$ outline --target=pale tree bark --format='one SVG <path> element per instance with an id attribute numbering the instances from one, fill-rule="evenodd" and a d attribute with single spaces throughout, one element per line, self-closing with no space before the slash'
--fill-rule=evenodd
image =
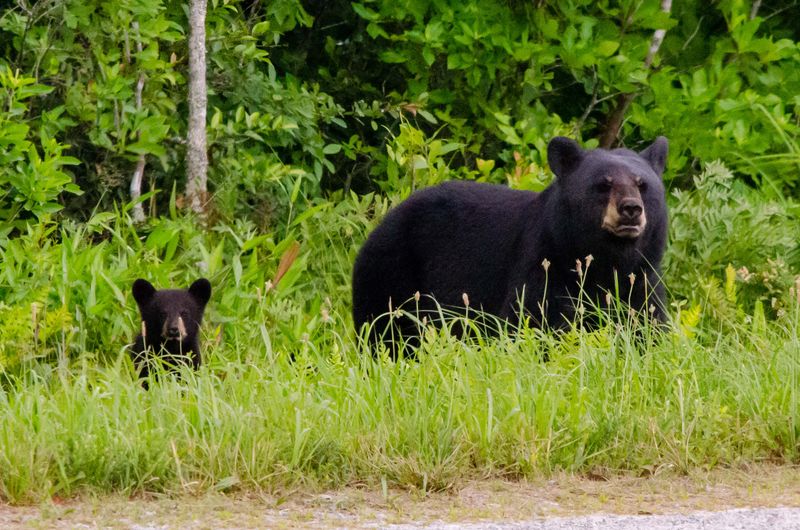
<path id="1" fill-rule="evenodd" d="M 761 4 L 761 0 L 757 0 L 755 1 L 754 1 L 751 7 L 750 18 L 750 20 L 753 20 L 757 15 Z"/>
<path id="2" fill-rule="evenodd" d="M 619 95 L 617 99 L 617 105 L 606 120 L 599 142 L 600 147 L 609 148 L 613 146 L 617 143 L 620 131 L 627 109 L 635 97 L 635 93 L 625 93 Z M 667 30 L 659 29 L 654 32 L 648 52 L 644 62 L 646 69 L 650 68 L 661 45 Z M 662 0 L 661 5 L 662 11 L 669 13 L 671 9 L 672 0 Z"/>
<path id="3" fill-rule="evenodd" d="M 189 8 L 189 67 L 188 100 L 189 112 L 188 119 L 186 167 L 187 165 L 186 205 L 202 219 L 205 219 L 207 198 L 207 175 L 208 163 L 206 143 L 206 125 L 207 103 L 205 34 L 206 0 L 191 0 Z"/>
<path id="4" fill-rule="evenodd" d="M 132 213 L 134 222 L 140 223 L 145 221 L 145 215 L 142 203 L 137 202 L 141 195 L 141 190 L 146 162 L 145 156 L 142 152 L 138 156 L 135 170 L 131 179 L 129 191 L 130 191 L 131 201 L 135 202 Z M 142 94 L 145 82 L 144 72 L 140 72 L 135 89 L 135 107 L 137 112 L 140 112 L 142 108 Z M 131 25 L 135 35 L 137 51 L 141 57 L 142 47 L 138 22 L 134 21 Z M 126 53 L 128 65 L 130 64 L 129 45 L 128 47 L 126 38 Z"/>

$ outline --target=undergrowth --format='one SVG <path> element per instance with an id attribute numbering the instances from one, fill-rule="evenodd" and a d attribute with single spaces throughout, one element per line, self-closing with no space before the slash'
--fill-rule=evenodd
<path id="1" fill-rule="evenodd" d="M 15 503 L 87 492 L 189 492 L 331 487 L 349 484 L 392 485 L 422 491 L 449 489 L 473 477 L 524 477 L 555 472 L 652 474 L 663 468 L 680 471 L 761 461 L 800 464 L 800 358 L 797 241 L 781 236 L 762 248 L 748 235 L 727 255 L 718 240 L 733 237 L 720 228 L 735 221 L 742 230 L 769 219 L 769 232 L 786 235 L 797 220 L 793 208 L 750 197 L 752 217 L 741 219 L 741 206 L 726 202 L 724 181 L 673 202 L 673 236 L 665 279 L 670 288 L 672 323 L 667 330 L 654 331 L 622 318 L 592 331 L 576 329 L 560 334 L 532 329 L 490 337 L 475 333 L 466 341 L 430 328 L 415 359 L 392 361 L 385 352 L 373 357 L 355 337 L 350 316 L 350 272 L 357 248 L 390 205 L 384 198 L 349 196 L 313 204 L 277 230 L 266 234 L 244 220 L 206 230 L 175 213 L 136 229 L 125 210 L 98 214 L 85 224 L 40 223 L 0 243 L 0 498 Z M 130 286 L 136 277 L 145 277 L 161 288 L 186 286 L 199 276 L 207 276 L 215 287 L 203 329 L 204 366 L 197 372 L 185 371 L 180 380 L 164 376 L 146 392 L 139 385 L 125 348 L 139 328 Z M 745 279 L 742 267 L 754 271 L 761 260 L 783 260 L 782 275 Z M 698 232 L 689 230 L 694 215 L 714 257 L 713 263 L 702 261 Z M 279 262 L 299 242 L 300 255 L 278 282 Z M 729 208 L 702 218 L 710 197 Z"/>

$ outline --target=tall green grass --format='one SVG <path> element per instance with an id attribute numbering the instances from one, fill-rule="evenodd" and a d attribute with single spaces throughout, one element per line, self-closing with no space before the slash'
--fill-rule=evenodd
<path id="1" fill-rule="evenodd" d="M 194 492 L 334 486 L 346 484 L 388 484 L 425 491 L 450 488 L 467 479 L 488 476 L 523 477 L 563 470 L 650 473 L 663 467 L 679 471 L 760 461 L 800 464 L 800 315 L 797 293 L 770 276 L 769 290 L 746 290 L 731 266 L 723 274 L 698 268 L 695 280 L 709 285 L 695 290 L 688 280 L 696 247 L 673 241 L 682 252 L 680 282 L 666 269 L 667 284 L 673 286 L 673 326 L 661 334 L 619 318 L 592 332 L 577 329 L 560 335 L 527 328 L 516 334 L 458 340 L 445 330 L 428 330 L 416 360 L 397 361 L 365 351 L 352 330 L 350 314 L 350 272 L 358 247 L 389 205 L 384 199 L 351 197 L 312 205 L 283 227 L 265 235 L 244 221 L 203 230 L 175 213 L 136 229 L 125 210 L 95 215 L 87 225 L 41 223 L 0 246 L 0 499 L 22 503 L 83 492 Z M 135 277 L 146 277 L 161 287 L 184 286 L 200 275 L 210 278 L 215 289 L 203 329 L 204 367 L 177 380 L 166 375 L 144 392 L 124 348 L 138 330 L 138 316 L 129 289 Z M 281 256 L 298 240 L 301 255 L 276 286 L 273 281 Z M 684 208 L 676 218 L 676 234 L 688 238 L 691 213 Z M 767 293 L 772 299 L 743 299 L 750 292 Z M 703 237 L 713 237 L 713 225 L 703 224 Z M 786 251 L 789 275 L 794 252 Z"/>
<path id="2" fill-rule="evenodd" d="M 385 482 L 422 491 L 448 488 L 468 478 L 491 476 L 520 477 L 562 470 L 583 472 L 600 468 L 648 473 L 661 466 L 680 471 L 764 460 L 797 464 L 800 448 L 800 366 L 799 313 L 795 310 L 757 336 L 746 333 L 718 333 L 707 345 L 676 333 L 646 340 L 634 330 L 610 326 L 594 332 L 574 331 L 559 337 L 531 330 L 514 339 L 504 337 L 479 341 L 459 341 L 443 332 L 429 334 L 417 361 L 392 361 L 360 352 L 352 340 L 341 340 L 335 326 L 323 333 L 343 348 L 336 353 L 298 349 L 293 362 L 287 351 L 269 350 L 262 335 L 243 338 L 216 347 L 207 343 L 208 362 L 198 373 L 186 372 L 180 381 L 166 377 L 146 392 L 135 382 L 126 356 L 109 363 L 77 362 L 66 368 L 42 364 L 5 384 L 0 399 L 0 496 L 14 502 L 33 501 L 52 495 L 67 496 L 83 491 L 162 492 L 245 489 L 281 490 L 301 485 L 313 487 Z"/>

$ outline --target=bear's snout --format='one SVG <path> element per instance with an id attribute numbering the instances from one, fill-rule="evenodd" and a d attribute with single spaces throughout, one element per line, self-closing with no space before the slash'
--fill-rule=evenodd
<path id="1" fill-rule="evenodd" d="M 634 239 L 639 237 L 644 230 L 647 221 L 643 203 L 640 197 L 625 196 L 616 198 L 613 194 L 610 198 L 604 213 L 602 223 L 602 228 L 615 236 L 628 239 Z"/>
<path id="2" fill-rule="evenodd" d="M 643 212 L 643 205 L 641 200 L 637 198 L 624 198 L 618 203 L 617 208 L 620 218 L 621 224 L 632 225 L 638 225 L 639 223 L 640 217 Z"/>
<path id="3" fill-rule="evenodd" d="M 163 337 L 168 340 L 183 340 L 187 334 L 185 325 L 181 316 L 176 316 L 178 317 L 165 321 L 162 332 Z"/>

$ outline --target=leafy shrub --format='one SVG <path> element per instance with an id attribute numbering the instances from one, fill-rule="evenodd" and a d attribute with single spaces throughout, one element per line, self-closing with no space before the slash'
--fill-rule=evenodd
<path id="1" fill-rule="evenodd" d="M 702 160 L 722 159 L 730 168 L 776 190 L 796 189 L 798 162 L 800 59 L 792 15 L 764 4 L 760 13 L 744 2 L 676 2 L 670 14 L 661 13 L 659 0 L 639 2 L 584 1 L 539 4 L 487 2 L 363 0 L 352 4 L 377 48 L 365 52 L 403 74 L 385 78 L 387 98 L 395 103 L 410 102 L 423 108 L 448 128 L 446 135 L 464 146 L 461 163 L 471 164 L 477 156 L 513 165 L 514 151 L 542 165 L 546 141 L 553 135 L 564 134 L 595 138 L 605 128 L 623 93 L 635 96 L 623 122 L 622 141 L 634 147 L 664 133 L 671 139 L 668 179 L 681 177 Z M 664 43 L 651 68 L 644 64 L 655 28 L 667 30 Z"/>
<path id="2" fill-rule="evenodd" d="M 62 192 L 80 193 L 80 189 L 74 184 L 71 175 L 66 172 L 65 166 L 78 164 L 79 160 L 62 154 L 68 147 L 51 136 L 47 127 L 48 121 L 57 116 L 64 109 L 55 109 L 41 117 L 42 124 L 38 130 L 31 128 L 27 101 L 33 97 L 49 93 L 52 88 L 37 83 L 35 79 L 14 72 L 0 61 L 0 143 L 0 225 L 0 236 L 5 237 L 14 229 L 21 229 L 32 216 L 41 221 L 62 208 L 58 200 Z"/>
<path id="3" fill-rule="evenodd" d="M 758 300 L 776 309 L 787 303 L 791 288 L 800 272 L 800 240 L 797 235 L 800 224 L 800 205 L 788 199 L 778 200 L 742 184 L 722 163 L 714 162 L 707 165 L 704 171 L 694 179 L 694 188 L 690 190 L 676 190 L 672 193 L 670 215 L 670 241 L 665 262 L 665 273 L 675 298 L 685 298 L 696 301 L 703 298 L 716 299 L 736 299 L 750 311 Z M 724 294 L 721 290 L 724 281 L 727 286 Z M 739 271 L 731 279 L 731 271 Z M 698 283 L 706 288 L 697 290 Z"/>

